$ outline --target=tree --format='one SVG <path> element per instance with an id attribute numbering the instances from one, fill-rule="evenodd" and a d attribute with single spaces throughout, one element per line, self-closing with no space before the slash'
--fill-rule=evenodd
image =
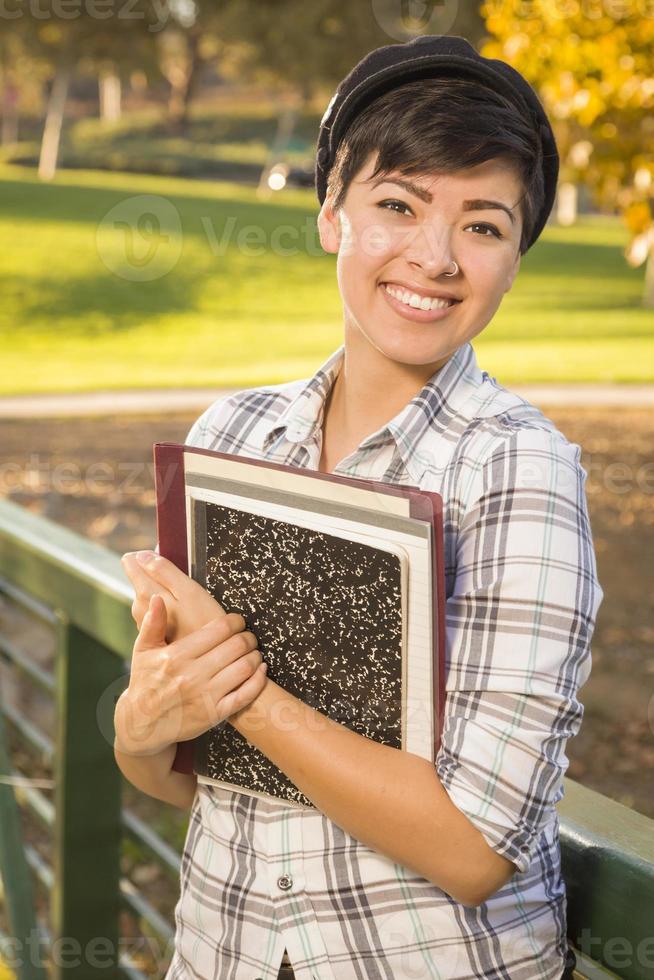
<path id="1" fill-rule="evenodd" d="M 481 47 L 484 56 L 501 58 L 517 68 L 539 91 L 554 127 L 561 158 L 561 181 L 585 181 L 600 207 L 620 211 L 631 229 L 635 226 L 627 220 L 630 207 L 640 204 L 648 205 L 637 213 L 649 215 L 646 229 L 637 231 L 651 239 L 654 219 L 650 205 L 654 173 L 654 126 L 651 119 L 654 106 L 654 18 L 639 14 L 640 5 L 608 0 L 527 0 L 486 0 L 481 9 L 490 39 Z M 649 247 L 646 283 L 654 282 L 654 248 Z M 645 289 L 643 304 L 654 307 L 653 290 Z M 624 254 L 628 259 L 634 252 L 632 241 Z M 590 152 L 580 152 L 586 142 L 590 143 Z"/>
<path id="2" fill-rule="evenodd" d="M 300 113 L 318 94 L 323 107 L 340 81 L 365 54 L 378 47 L 407 41 L 423 33 L 462 33 L 474 44 L 483 36 L 484 23 L 475 4 L 460 5 L 454 0 L 426 0 L 422 2 L 387 0 L 374 0 L 369 4 L 353 3 L 349 0 L 270 0 L 256 4 L 248 0 L 226 0 L 218 5 L 210 0 L 197 0 L 195 29 L 201 25 L 206 51 L 219 62 L 221 74 L 230 79 L 249 79 L 267 85 L 279 95 L 280 109 L 277 133 L 265 168 L 261 176 L 260 189 L 265 185 L 267 174 L 288 144 Z"/>
<path id="3" fill-rule="evenodd" d="M 36 114 L 43 107 L 43 83 L 48 74 L 48 67 L 27 57 L 20 33 L 16 31 L 9 31 L 0 36 L 0 89 L 2 93 L 2 120 L 1 141 L 4 146 L 17 142 L 20 137 L 20 117 L 22 112 L 29 111 Z"/>
<path id="4" fill-rule="evenodd" d="M 451 0 L 429 0 L 399 3 L 395 0 L 373 0 L 368 4 L 354 3 L 348 0 L 270 0 L 254 4 L 249 0 L 226 0 L 221 6 L 221 37 L 235 46 L 232 56 L 235 69 L 276 87 L 281 85 L 295 89 L 304 104 L 318 92 L 322 95 L 333 88 L 365 54 L 378 47 L 407 41 L 423 33 L 464 33 L 473 44 L 483 35 L 484 23 L 475 4 L 459 4 Z"/>
<path id="5" fill-rule="evenodd" d="M 65 6 L 58 0 L 44 0 L 38 5 L 26 4 L 20 11 L 20 16 L 12 20 L 12 44 L 21 54 L 15 61 L 27 61 L 36 66 L 49 83 L 39 165 L 39 177 L 50 180 L 56 172 L 64 113 L 70 83 L 80 66 L 94 66 L 97 72 L 106 71 L 106 66 L 118 64 L 140 66 L 148 49 L 154 49 L 156 33 L 165 27 L 160 18 L 169 7 L 147 0 L 130 0 L 129 4 L 105 2 L 101 5 L 68 0 Z"/>

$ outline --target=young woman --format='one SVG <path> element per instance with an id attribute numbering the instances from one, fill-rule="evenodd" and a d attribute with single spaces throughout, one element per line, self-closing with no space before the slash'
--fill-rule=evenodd
<path id="1" fill-rule="evenodd" d="M 529 84 L 506 63 L 481 58 L 463 38 L 429 36 L 372 51 L 341 83 L 321 123 L 316 169 L 321 244 L 337 256 L 337 280 L 343 305 L 344 341 L 310 379 L 243 391 L 214 403 L 190 430 L 188 444 L 308 468 L 439 491 L 445 506 L 447 625 L 447 697 L 442 745 L 434 766 L 416 756 L 369 741 L 298 701 L 265 676 L 255 636 L 196 584 L 153 552 L 123 557 L 135 590 L 134 616 L 139 626 L 129 685 L 116 710 L 116 760 L 127 777 L 151 795 L 192 809 L 182 869 L 175 952 L 166 980 L 296 977 L 300 980 L 408 980 L 412 978 L 553 980 L 572 975 L 566 960 L 565 888 L 561 875 L 556 803 L 562 797 L 566 742 L 579 728 L 584 710 L 577 693 L 590 671 L 590 644 L 601 597 L 586 506 L 579 445 L 571 444 L 539 410 L 479 369 L 471 342 L 491 320 L 551 212 L 558 171 L 557 147 L 544 111 Z M 317 806 L 310 812 L 232 792 L 171 772 L 176 740 L 192 737 L 224 718 L 270 758 Z M 155 682 L 160 694 L 140 741 L 130 723 L 134 706 L 145 701 Z M 211 720 L 201 711 L 207 690 L 216 708 Z M 183 702 L 184 711 L 169 712 L 168 690 Z"/>

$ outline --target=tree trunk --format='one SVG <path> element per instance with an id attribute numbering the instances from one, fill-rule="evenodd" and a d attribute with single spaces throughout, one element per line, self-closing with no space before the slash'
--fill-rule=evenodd
<path id="1" fill-rule="evenodd" d="M 644 306 L 650 308 L 654 308 L 654 225 L 650 232 L 650 247 L 648 257 L 646 261 L 644 290 L 643 301 Z"/>
<path id="2" fill-rule="evenodd" d="M 185 89 L 183 94 L 182 109 L 180 120 L 181 129 L 185 132 L 188 126 L 191 101 L 196 89 L 201 67 L 201 59 L 199 53 L 199 35 L 193 33 L 189 39 L 189 61 L 187 79 Z"/>
<path id="3" fill-rule="evenodd" d="M 9 83 L 4 86 L 2 101 L 2 121 L 0 141 L 3 146 L 9 146 L 15 144 L 18 139 L 18 89 Z"/>
<path id="4" fill-rule="evenodd" d="M 121 80 L 115 69 L 115 65 L 109 64 L 102 68 L 99 75 L 99 89 L 100 117 L 103 122 L 111 123 L 121 119 Z"/>
<path id="5" fill-rule="evenodd" d="M 52 179 L 56 173 L 64 111 L 71 74 L 70 64 L 61 62 L 57 68 L 47 106 L 45 123 L 41 146 L 38 174 L 42 180 Z"/>
<path id="6" fill-rule="evenodd" d="M 283 155 L 294 131 L 298 115 L 298 106 L 287 106 L 280 113 L 278 117 L 277 128 L 273 142 L 269 151 L 266 163 L 261 173 L 257 190 L 257 196 L 266 198 L 270 194 L 268 180 L 273 167 Z"/>
<path id="7" fill-rule="evenodd" d="M 562 226 L 568 226 L 572 225 L 576 222 L 578 214 L 578 186 L 570 182 L 563 182 L 559 184 L 556 203 L 557 209 L 557 223 Z"/>
<path id="8" fill-rule="evenodd" d="M 170 74 L 171 90 L 168 107 L 171 130 L 180 135 L 184 135 L 188 129 L 190 105 L 196 86 L 201 65 L 201 60 L 199 52 L 199 34 L 193 33 L 187 37 L 187 51 L 188 61 L 184 67 L 179 66 Z"/>

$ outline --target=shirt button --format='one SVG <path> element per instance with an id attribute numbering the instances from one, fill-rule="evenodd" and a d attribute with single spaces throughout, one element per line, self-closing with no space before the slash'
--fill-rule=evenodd
<path id="1" fill-rule="evenodd" d="M 280 889 L 285 891 L 291 889 L 293 885 L 293 880 L 291 876 L 287 874 L 278 877 L 277 884 Z"/>

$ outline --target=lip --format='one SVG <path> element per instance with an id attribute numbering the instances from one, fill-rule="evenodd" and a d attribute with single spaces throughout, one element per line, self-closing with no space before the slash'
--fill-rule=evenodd
<path id="1" fill-rule="evenodd" d="M 379 287 L 385 299 L 392 309 L 405 318 L 415 322 L 423 323 L 441 320 L 448 316 L 460 301 L 456 301 L 453 305 L 445 308 L 437 308 L 429 310 L 424 310 L 406 305 L 385 290 L 385 283 L 380 283 Z"/>
<path id="2" fill-rule="evenodd" d="M 461 298 L 452 293 L 442 289 L 436 290 L 425 288 L 399 280 L 389 280 L 383 282 L 382 285 L 389 285 L 399 287 L 412 293 L 416 293 L 424 297 L 455 300 L 459 302 Z"/>

